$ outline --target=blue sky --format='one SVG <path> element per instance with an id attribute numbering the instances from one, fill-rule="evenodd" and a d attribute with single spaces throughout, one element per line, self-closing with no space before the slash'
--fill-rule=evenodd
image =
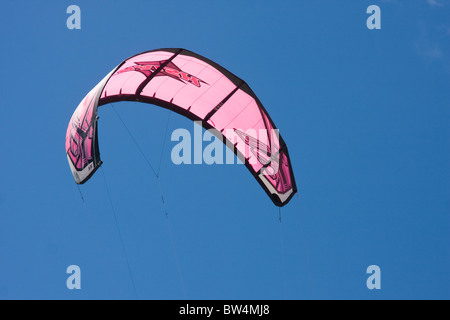
<path id="1" fill-rule="evenodd" d="M 449 197 L 450 35 L 450 2 L 442 0 L 388 1 L 245 1 L 38 1 L 3 1 L 0 20 L 2 75 L 1 159 L 2 181 L 0 188 L 0 299 L 450 299 Z M 156 166 L 162 153 L 161 183 L 169 214 L 165 218 L 156 180 L 111 106 L 99 108 L 99 138 L 103 167 L 81 188 L 84 204 L 70 171 L 64 150 L 66 128 L 73 111 L 88 91 L 122 60 L 141 51 L 167 47 L 182 47 L 208 57 L 247 81 L 267 109 L 287 143 L 299 191 L 289 204 L 282 208 L 282 224 L 278 220 L 278 210 L 243 165 L 173 165 L 169 152 L 176 143 L 163 137 L 169 111 L 154 106 L 135 103 L 115 103 L 115 107 L 150 161 Z M 75 264 L 81 268 L 81 290 L 66 289 L 66 267 Z M 73 3 L 81 7 L 81 30 L 66 29 L 67 7 Z M 376 3 L 381 9 L 381 30 L 370 30 L 366 27 L 367 7 Z M 381 270 L 381 290 L 368 290 L 366 267 L 377 264 Z M 178 128 L 194 129 L 192 121 L 171 113 L 168 134 Z M 112 210 L 106 187 L 112 198 Z"/>

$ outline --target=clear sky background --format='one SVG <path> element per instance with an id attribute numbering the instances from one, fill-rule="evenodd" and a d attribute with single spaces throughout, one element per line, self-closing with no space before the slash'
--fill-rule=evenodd
<path id="1" fill-rule="evenodd" d="M 423 299 L 450 299 L 449 195 L 450 37 L 450 0 L 381 1 L 240 1 L 2 1 L 0 22 L 1 96 L 0 271 L 0 299 Z M 99 108 L 99 138 L 103 167 L 81 188 L 84 204 L 69 169 L 64 148 L 67 124 L 78 103 L 110 70 L 127 57 L 143 51 L 166 47 L 181 47 L 204 55 L 246 80 L 267 109 L 287 143 L 300 194 L 281 210 L 282 222 L 278 220 L 278 209 L 243 165 L 174 165 L 170 160 L 171 132 L 179 127 L 194 131 L 193 122 L 172 112 L 168 125 L 168 135 L 164 138 L 169 111 L 155 106 L 135 103 L 117 103 L 113 105 L 154 167 L 161 161 L 161 183 L 169 214 L 165 217 L 155 177 L 110 105 Z M 73 264 L 81 267 L 81 290 L 66 289 L 66 268 Z M 66 29 L 67 7 L 73 3 L 81 7 L 81 30 Z M 373 3 L 381 7 L 381 30 L 368 30 L 366 8 Z M 381 270 L 381 290 L 368 290 L 366 268 L 377 264 Z"/>

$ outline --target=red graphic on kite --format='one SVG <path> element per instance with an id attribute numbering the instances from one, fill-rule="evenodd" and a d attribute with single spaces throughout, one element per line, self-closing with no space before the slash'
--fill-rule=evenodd
<path id="1" fill-rule="evenodd" d="M 167 62 L 167 60 L 162 61 L 151 61 L 133 62 L 136 64 L 120 70 L 115 74 L 120 74 L 126 72 L 133 71 L 137 71 L 142 73 L 148 78 L 156 71 L 163 66 L 161 70 L 153 76 L 167 76 L 185 83 L 190 83 L 200 88 L 202 83 L 208 84 L 206 82 L 194 76 L 183 71 L 172 62 Z M 167 64 L 164 66 L 162 65 Z"/>

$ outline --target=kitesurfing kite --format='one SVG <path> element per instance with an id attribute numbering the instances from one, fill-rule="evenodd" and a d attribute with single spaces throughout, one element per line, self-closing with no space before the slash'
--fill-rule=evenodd
<path id="1" fill-rule="evenodd" d="M 115 68 L 88 93 L 76 109 L 67 128 L 65 146 L 70 168 L 77 184 L 83 184 L 94 174 L 101 164 L 98 142 L 97 108 L 108 103 L 123 101 L 136 101 L 156 105 L 176 112 L 194 121 L 199 121 L 206 130 L 213 129 L 215 133 L 243 162 L 275 204 L 280 207 L 288 203 L 297 190 L 287 147 L 280 134 L 271 135 L 276 128 L 271 118 L 255 94 L 245 82 L 224 68 L 209 59 L 184 49 L 170 48 L 153 50 L 138 54 L 125 60 Z M 265 136 L 258 135 L 252 136 L 249 132 L 268 132 Z"/>

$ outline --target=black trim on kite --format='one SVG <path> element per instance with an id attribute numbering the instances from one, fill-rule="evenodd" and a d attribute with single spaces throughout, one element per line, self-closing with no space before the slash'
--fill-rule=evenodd
<path id="1" fill-rule="evenodd" d="M 235 92 L 237 92 L 245 82 L 242 79 L 242 82 L 231 92 L 214 108 L 206 115 L 203 121 L 207 122 L 224 104 L 228 101 Z"/>
<path id="2" fill-rule="evenodd" d="M 185 49 L 179 49 L 179 50 L 167 60 L 163 63 L 152 73 L 142 82 L 136 90 L 135 94 L 139 96 L 147 84 L 162 70 L 180 53 Z"/>
<path id="3" fill-rule="evenodd" d="M 94 167 L 87 177 L 82 181 L 81 181 L 78 183 L 77 184 L 81 185 L 88 181 L 93 175 L 100 167 L 103 163 L 101 160 L 98 160 L 98 162 Z"/>

